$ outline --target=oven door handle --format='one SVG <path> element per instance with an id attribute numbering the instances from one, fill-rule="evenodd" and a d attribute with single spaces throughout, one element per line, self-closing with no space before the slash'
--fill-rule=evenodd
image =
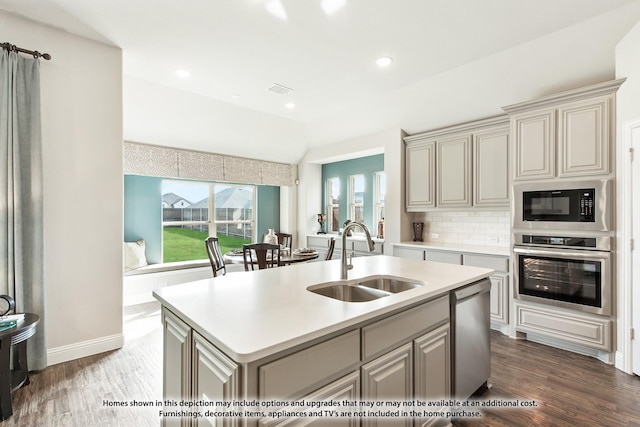
<path id="1" fill-rule="evenodd" d="M 548 256 L 556 256 L 564 258 L 577 259 L 598 259 L 596 260 L 605 259 L 610 259 L 610 253 L 608 252 L 585 250 L 567 250 L 551 248 L 547 248 L 543 249 L 526 247 L 514 247 L 513 251 L 517 254 Z"/>

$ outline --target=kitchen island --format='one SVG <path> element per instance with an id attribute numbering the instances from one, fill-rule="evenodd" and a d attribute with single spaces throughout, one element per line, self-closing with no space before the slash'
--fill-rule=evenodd
<path id="1" fill-rule="evenodd" d="M 180 418 L 174 418 L 188 401 L 198 403 L 186 414 L 198 422 L 215 424 L 214 409 L 207 414 L 208 402 L 261 401 L 280 399 L 288 402 L 400 400 L 450 398 L 451 374 L 449 295 L 451 291 L 488 277 L 493 270 L 384 256 L 355 258 L 348 279 L 349 284 L 369 276 L 396 278 L 422 284 L 417 287 L 366 302 L 346 302 L 311 292 L 307 288 L 340 280 L 341 265 L 339 260 L 296 265 L 252 272 L 240 273 L 164 288 L 153 293 L 162 305 L 164 329 L 164 375 L 165 425 L 179 425 Z M 270 416 L 257 410 L 258 416 L 226 419 L 229 425 L 274 425 L 293 418 Z M 359 417 L 340 419 L 347 425 Z M 372 418 L 362 418 L 364 426 Z"/>

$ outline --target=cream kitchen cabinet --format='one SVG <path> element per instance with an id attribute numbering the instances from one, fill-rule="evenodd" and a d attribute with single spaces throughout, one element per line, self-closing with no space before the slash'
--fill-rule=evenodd
<path id="1" fill-rule="evenodd" d="M 420 211 L 425 209 L 435 207 L 435 168 L 436 148 L 434 140 L 419 141 L 414 144 L 407 144 L 405 152 L 406 152 L 405 178 L 406 184 L 406 210 L 410 212 L 413 211 Z"/>
<path id="2" fill-rule="evenodd" d="M 472 138 L 471 134 L 461 134 L 438 140 L 436 145 L 437 157 L 436 165 L 437 199 L 437 207 L 468 207 L 472 206 L 471 143 Z"/>
<path id="3" fill-rule="evenodd" d="M 167 310 L 162 310 L 163 337 L 163 395 L 165 399 L 169 399 L 178 402 L 190 399 L 191 377 L 191 328 L 184 322 Z M 189 427 L 189 419 L 164 417 L 161 422 L 164 427 L 182 426 Z M 170 410 L 174 407 L 165 407 L 165 410 Z"/>
<path id="4" fill-rule="evenodd" d="M 507 333 L 507 328 L 509 324 L 510 292 L 510 256 L 473 252 L 473 248 L 466 252 L 462 246 L 456 250 L 438 250 L 415 244 L 393 245 L 393 255 L 398 257 L 461 265 L 466 265 L 493 269 L 494 273 L 489 278 L 491 282 L 490 301 L 491 328 Z"/>
<path id="5" fill-rule="evenodd" d="M 540 99 L 504 107 L 510 116 L 512 134 L 515 142 L 514 159 L 514 180 L 532 180 L 601 175 L 612 174 L 611 157 L 615 132 L 614 125 L 615 93 L 625 79 L 621 79 L 561 93 Z"/>
<path id="6" fill-rule="evenodd" d="M 164 353 L 163 364 L 163 398 L 176 401 L 176 406 L 164 407 L 167 412 L 184 410 L 185 406 L 178 406 L 180 402 L 210 400 L 214 401 L 235 400 L 239 397 L 239 374 L 238 366 L 199 334 L 191 329 L 188 325 L 168 310 L 163 308 L 162 312 Z M 162 426 L 223 426 L 222 420 L 204 416 L 199 418 L 187 417 L 162 417 Z M 239 426 L 238 419 L 225 419 L 224 426 Z M 187 407 L 190 411 L 203 413 L 212 408 Z"/>
<path id="7" fill-rule="evenodd" d="M 473 206 L 484 207 L 509 207 L 510 195 L 509 187 L 510 179 L 509 132 L 508 119 L 506 115 L 413 135 L 405 138 L 406 149 L 405 186 L 407 211 L 426 211 L 435 208 L 450 209 L 469 208 Z"/>

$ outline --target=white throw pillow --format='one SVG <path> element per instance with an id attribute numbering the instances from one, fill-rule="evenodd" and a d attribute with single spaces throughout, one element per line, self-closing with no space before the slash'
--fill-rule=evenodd
<path id="1" fill-rule="evenodd" d="M 145 240 L 140 240 L 135 242 L 124 242 L 124 272 L 128 271 L 148 265 L 145 254 Z"/>

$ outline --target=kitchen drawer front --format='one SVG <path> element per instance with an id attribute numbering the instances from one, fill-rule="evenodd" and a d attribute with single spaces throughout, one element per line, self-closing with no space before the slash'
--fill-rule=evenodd
<path id="1" fill-rule="evenodd" d="M 362 344 L 363 360 L 368 360 L 392 349 L 421 333 L 434 327 L 449 319 L 449 299 L 447 295 L 366 326 L 362 328 Z"/>
<path id="2" fill-rule="evenodd" d="M 259 397 L 263 399 L 284 398 L 296 397 L 300 391 L 304 391 L 315 385 L 320 386 L 319 383 L 349 369 L 353 370 L 360 360 L 360 335 L 359 330 L 354 330 L 291 355 L 259 367 Z"/>
<path id="3" fill-rule="evenodd" d="M 384 243 L 380 242 L 375 242 L 375 246 L 374 251 L 369 251 L 368 245 L 366 241 L 353 241 L 353 250 L 357 252 L 361 252 L 370 255 L 379 255 L 383 254 Z"/>
<path id="4" fill-rule="evenodd" d="M 393 256 L 411 259 L 425 260 L 425 250 L 421 249 L 415 249 L 403 247 L 394 246 L 393 251 Z"/>
<path id="5" fill-rule="evenodd" d="M 493 269 L 500 272 L 509 272 L 509 257 L 504 257 L 487 255 L 471 254 L 463 254 L 463 264 L 465 265 Z"/>
<path id="6" fill-rule="evenodd" d="M 584 314 L 577 314 L 535 306 L 526 305 L 516 302 L 515 308 L 516 316 L 516 330 L 521 332 L 536 333 L 569 342 L 601 350 L 612 351 L 612 320 Z"/>
<path id="7" fill-rule="evenodd" d="M 319 237 L 307 236 L 307 247 L 311 248 L 315 247 L 322 248 L 328 248 L 329 243 L 329 239 L 323 237 Z"/>
<path id="8" fill-rule="evenodd" d="M 462 254 L 457 252 L 435 251 L 428 250 L 426 253 L 426 259 L 430 261 L 446 263 L 460 265 L 462 264 Z"/>

